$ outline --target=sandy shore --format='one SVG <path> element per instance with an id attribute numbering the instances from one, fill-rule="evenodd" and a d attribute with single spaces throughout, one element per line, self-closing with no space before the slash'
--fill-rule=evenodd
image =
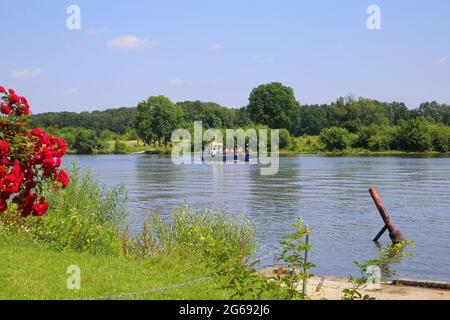
<path id="1" fill-rule="evenodd" d="M 450 290 L 433 288 L 427 288 L 414 286 L 387 284 L 382 284 L 380 290 L 369 290 L 365 288 L 360 292 L 364 295 L 368 295 L 379 300 L 450 300 Z M 340 300 L 342 297 L 342 290 L 345 288 L 351 288 L 351 286 L 345 278 L 327 276 L 325 277 L 314 277 L 309 280 L 308 287 L 308 296 L 314 300 L 322 299 L 335 300 Z"/>
<path id="2" fill-rule="evenodd" d="M 423 281 L 412 279 L 400 279 L 392 283 L 382 284 L 380 290 L 374 290 L 364 287 L 360 291 L 361 294 L 370 296 L 378 300 L 450 300 L 450 283 L 438 281 Z M 352 287 L 347 278 L 343 277 L 327 276 L 314 276 L 308 280 L 307 293 L 309 299 L 316 300 L 326 299 L 327 300 L 341 300 L 343 295 L 342 290 Z M 270 268 L 262 271 L 263 275 L 270 276 L 274 274 L 275 270 Z M 300 283 L 299 290 L 302 290 L 302 286 Z"/>

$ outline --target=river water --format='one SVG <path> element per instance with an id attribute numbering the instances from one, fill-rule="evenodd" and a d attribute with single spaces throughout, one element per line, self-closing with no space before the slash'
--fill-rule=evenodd
<path id="1" fill-rule="evenodd" d="M 169 158 L 145 155 L 69 156 L 65 161 L 77 160 L 82 167 L 90 167 L 98 179 L 107 186 L 124 183 L 128 192 L 129 216 L 127 222 L 137 231 L 152 210 L 169 219 L 174 209 L 187 204 L 196 209 L 223 209 L 229 214 L 244 214 L 254 221 L 262 255 L 279 247 L 279 242 L 289 230 L 289 226 L 300 215 L 313 230 L 311 259 L 317 266 L 312 272 L 323 275 L 342 275 L 355 274 L 354 261 L 362 261 L 376 257 L 378 247 L 371 241 L 383 226 L 381 218 L 368 192 L 370 186 L 376 186 L 392 218 L 408 239 L 415 241 L 414 256 L 396 268 L 398 276 L 425 279 L 450 280 L 450 158 L 404 157 L 327 157 L 309 156 L 280 158 L 280 172 L 274 176 L 261 176 L 259 166 L 237 164 L 225 165 L 218 163 L 214 165 L 174 165 Z M 390 238 L 386 234 L 382 240 L 382 244 L 388 243 Z M 264 262 L 271 263 L 272 257 Z"/>

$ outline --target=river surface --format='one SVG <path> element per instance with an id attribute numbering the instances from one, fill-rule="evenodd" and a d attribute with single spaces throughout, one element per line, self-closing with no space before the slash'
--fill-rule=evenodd
<path id="1" fill-rule="evenodd" d="M 312 271 L 316 274 L 344 276 L 357 273 L 353 262 L 375 258 L 378 247 L 371 241 L 384 225 L 368 191 L 371 186 L 376 186 L 392 218 L 408 239 L 415 241 L 414 256 L 396 268 L 398 276 L 425 279 L 450 280 L 450 158 L 374 157 L 325 157 L 309 156 L 280 158 L 280 172 L 274 176 L 261 176 L 259 166 L 237 164 L 225 165 L 218 163 L 214 165 L 174 165 L 169 158 L 145 155 L 108 156 L 70 156 L 64 161 L 78 160 L 81 167 L 90 167 L 98 179 L 107 186 L 123 184 L 127 187 L 129 214 L 127 221 L 134 230 L 139 230 L 151 211 L 155 211 L 169 219 L 174 209 L 187 204 L 196 209 L 222 209 L 230 215 L 243 214 L 254 221 L 259 243 L 262 247 L 259 254 L 263 255 L 279 247 L 279 242 L 289 230 L 289 226 L 300 215 L 313 230 L 311 260 L 318 266 Z M 383 245 L 389 242 L 387 233 L 382 240 Z M 270 264 L 273 258 L 267 258 L 264 263 Z"/>

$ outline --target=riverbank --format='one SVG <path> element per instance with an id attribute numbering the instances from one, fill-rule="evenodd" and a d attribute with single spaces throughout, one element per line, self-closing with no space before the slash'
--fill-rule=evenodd
<path id="1" fill-rule="evenodd" d="M 42 245 L 18 238 L 3 239 L 0 234 L 0 256 L 9 258 L 0 260 L 0 299 L 39 300 L 87 299 L 111 297 L 115 299 L 140 300 L 218 300 L 226 300 L 230 298 L 230 291 L 224 288 L 223 278 L 218 277 L 210 277 L 212 271 L 200 264 L 189 264 L 188 260 L 171 257 L 150 258 L 142 261 L 137 261 L 120 256 L 96 255 L 67 251 L 59 252 Z M 381 300 L 450 300 L 450 290 L 389 283 L 381 285 L 380 290 L 370 290 L 366 287 L 361 288 L 360 293 Z M 347 278 L 330 276 L 315 276 L 308 280 L 308 300 L 342 300 L 342 290 L 352 287 Z M 80 270 L 80 290 L 72 290 L 67 287 L 67 281 L 71 274 L 65 273 L 70 266 L 78 266 Z M 269 277 L 274 274 L 273 269 L 264 269 L 263 274 Z M 181 287 L 173 287 L 179 284 L 188 284 Z M 425 282 L 416 281 L 424 286 Z M 201 279 L 196 283 L 188 283 Z M 135 295 L 120 295 L 136 293 Z M 168 290 L 158 291 L 165 288 Z M 298 290 L 302 289 L 300 284 Z"/>
<path id="2" fill-rule="evenodd" d="M 433 151 L 427 152 L 410 152 L 394 150 L 386 151 L 373 151 L 361 149 L 350 149 L 338 152 L 314 151 L 309 150 L 301 151 L 296 151 L 289 149 L 281 149 L 278 155 L 285 157 L 291 156 L 294 157 L 305 155 L 326 156 L 339 157 L 343 156 L 352 157 L 387 157 L 391 156 L 416 157 L 450 157 L 450 152 L 445 153 L 441 153 Z M 138 147 L 131 147 L 121 152 L 114 152 L 114 150 L 97 152 L 93 155 L 110 155 L 137 154 L 160 155 L 171 155 L 173 149 L 169 148 L 157 148 L 140 146 Z M 66 153 L 69 155 L 78 155 L 75 150 L 70 150 Z"/>
<path id="3" fill-rule="evenodd" d="M 211 271 L 197 262 L 189 264 L 189 260 L 172 257 L 163 257 L 151 258 L 141 261 L 136 261 L 125 257 L 106 255 L 94 255 L 87 253 L 79 253 L 67 250 L 60 252 L 24 239 L 5 238 L 0 235 L 0 257 L 8 257 L 0 260 L 0 300 L 6 299 L 21 300 L 41 300 L 84 299 L 116 295 L 124 293 L 140 292 L 163 288 L 208 276 Z M 211 299 L 227 299 L 231 293 L 224 289 L 218 278 L 163 292 L 138 295 L 126 299 L 173 299 L 177 300 L 188 299 L 200 300 Z M 67 280 L 71 275 L 66 273 L 68 267 L 76 265 L 80 268 L 81 285 L 79 290 L 70 290 L 67 286 Z"/>
<path id="4" fill-rule="evenodd" d="M 378 290 L 371 290 L 365 287 L 360 291 L 361 294 L 370 296 L 378 300 L 450 300 L 450 290 L 403 285 L 398 285 L 391 283 L 386 284 L 382 284 Z M 309 298 L 312 300 L 320 300 L 324 299 L 329 300 L 340 300 L 342 296 L 342 290 L 351 288 L 351 286 L 346 278 L 327 276 L 321 277 L 314 277 L 309 280 L 308 287 Z"/>

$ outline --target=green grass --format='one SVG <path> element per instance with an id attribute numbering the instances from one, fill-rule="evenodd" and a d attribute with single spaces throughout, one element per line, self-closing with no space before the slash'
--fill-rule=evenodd
<path id="1" fill-rule="evenodd" d="M 137 261 L 118 256 L 94 255 L 87 253 L 78 253 L 67 251 L 60 252 L 32 242 L 28 239 L 21 239 L 0 233 L 0 295 L 0 299 L 23 299 L 40 300 L 81 299 L 125 293 L 151 290 L 197 279 L 210 274 L 200 263 L 190 264 L 175 257 L 151 258 L 141 261 Z M 156 294 L 139 296 L 129 299 L 173 299 L 177 300 L 186 299 L 202 300 L 211 299 L 229 299 L 229 292 L 220 288 L 220 280 L 216 278 L 208 281 L 169 291 Z M 78 265 L 81 269 L 81 289 L 77 291 L 67 289 L 66 282 L 69 275 L 65 272 L 70 265 Z"/>

